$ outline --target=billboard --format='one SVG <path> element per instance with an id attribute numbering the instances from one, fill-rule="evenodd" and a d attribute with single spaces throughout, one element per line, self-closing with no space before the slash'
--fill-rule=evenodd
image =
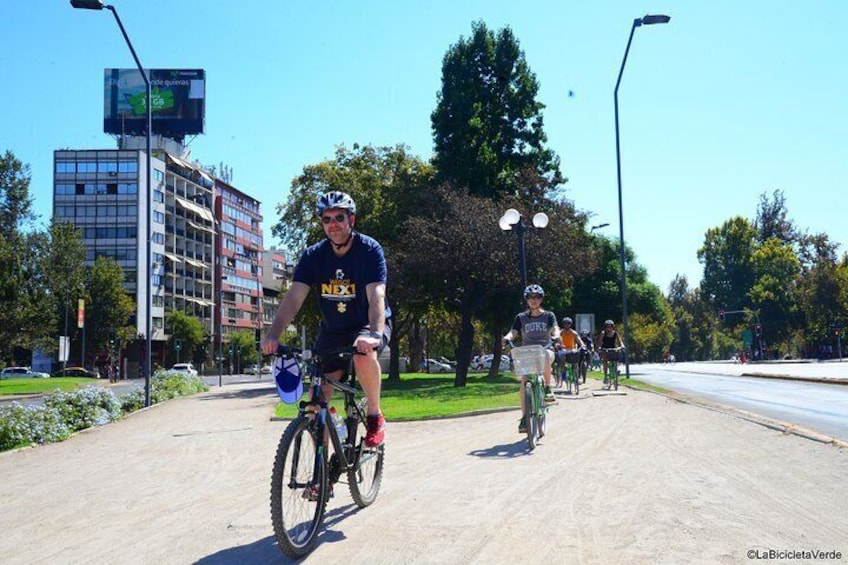
<path id="1" fill-rule="evenodd" d="M 204 133 L 205 109 L 205 69 L 149 69 L 151 88 L 152 127 L 153 133 L 175 138 Z M 146 131 L 146 91 L 143 78 L 138 69 L 105 69 L 104 96 L 104 132 L 110 134 L 144 135 Z"/>

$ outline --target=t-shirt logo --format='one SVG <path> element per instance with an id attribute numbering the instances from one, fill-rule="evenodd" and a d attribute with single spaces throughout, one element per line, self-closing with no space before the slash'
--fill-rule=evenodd
<path id="1" fill-rule="evenodd" d="M 326 283 L 321 283 L 321 298 L 338 303 L 336 308 L 339 313 L 345 313 L 349 307 L 346 303 L 354 300 L 356 293 L 356 285 L 346 275 L 343 269 L 335 269 L 335 277 Z"/>

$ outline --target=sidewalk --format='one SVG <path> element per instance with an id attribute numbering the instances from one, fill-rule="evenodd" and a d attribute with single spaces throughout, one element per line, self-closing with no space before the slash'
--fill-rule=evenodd
<path id="1" fill-rule="evenodd" d="M 514 563 L 527 560 L 527 532 L 538 532 L 543 542 L 532 546 L 532 561 L 598 563 L 748 563 L 751 549 L 839 550 L 848 555 L 848 490 L 838 488 L 848 472 L 846 451 L 780 433 L 724 413 L 677 402 L 659 395 L 630 390 L 621 396 L 593 397 L 591 391 L 601 385 L 591 380 L 580 397 L 561 401 L 548 412 L 548 434 L 533 452 L 527 450 L 526 439 L 516 433 L 517 411 L 424 422 L 389 422 L 385 474 L 375 505 L 359 511 L 341 483 L 330 503 L 317 549 L 303 563 Z M 78 434 L 64 442 L 0 454 L 0 560 L 5 564 L 148 564 L 257 565 L 289 562 L 277 548 L 271 528 L 268 497 L 272 460 L 285 423 L 270 421 L 277 395 L 268 382 L 227 385 L 196 396 L 167 401 L 118 422 Z"/>
<path id="2" fill-rule="evenodd" d="M 848 384 L 848 359 L 841 362 L 837 361 L 828 361 L 764 362 L 736 363 L 729 361 L 703 362 L 683 362 L 659 364 L 637 364 L 631 365 L 631 371 L 640 367 L 645 367 L 658 370 L 751 377 L 769 378 L 815 382 L 834 384 Z"/>

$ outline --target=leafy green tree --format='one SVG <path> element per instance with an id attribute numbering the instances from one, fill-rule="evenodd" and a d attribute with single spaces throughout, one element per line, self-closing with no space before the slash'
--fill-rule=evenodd
<path id="1" fill-rule="evenodd" d="M 831 241 L 825 233 L 811 236 L 807 236 L 802 246 L 801 260 L 802 266 L 797 285 L 798 305 L 803 316 L 806 333 L 805 345 L 814 348 L 820 344 L 829 342 L 832 337 L 831 332 L 834 323 L 848 324 L 848 256 L 843 256 L 841 260 L 837 260 L 837 245 Z M 810 353 L 816 353 L 814 349 Z"/>
<path id="2" fill-rule="evenodd" d="M 775 238 L 783 243 L 789 244 L 797 242 L 800 236 L 792 221 L 788 219 L 788 211 L 784 193 L 780 190 L 775 190 L 770 198 L 764 193 L 760 194 L 760 199 L 757 209 L 756 217 L 753 225 L 757 232 L 759 242 L 764 243 L 770 239 Z"/>
<path id="3" fill-rule="evenodd" d="M 86 297 L 86 351 L 94 354 L 113 340 L 124 344 L 133 341 L 136 337 L 136 328 L 128 322 L 135 311 L 135 303 L 123 287 L 124 275 L 122 268 L 112 258 L 98 257 L 93 266 L 86 269 L 85 291 Z"/>
<path id="4" fill-rule="evenodd" d="M 44 234 L 31 230 L 32 223 L 36 218 L 32 211 L 32 198 L 29 191 L 31 179 L 30 168 L 15 157 L 9 150 L 0 157 L 0 305 L 0 361 L 8 363 L 15 361 L 14 354 L 16 349 L 32 349 L 39 337 L 44 337 L 45 329 L 50 327 L 49 319 L 50 309 L 44 306 L 50 303 L 42 285 L 42 261 L 47 246 Z M 23 363 L 29 360 L 19 359 Z"/>
<path id="5" fill-rule="evenodd" d="M 287 202 L 276 207 L 281 220 L 271 229 L 275 236 L 280 237 L 289 249 L 300 250 L 324 237 L 322 229 L 315 217 L 317 199 L 327 191 L 337 190 L 349 193 L 357 203 L 356 230 L 375 238 L 383 245 L 389 270 L 387 293 L 393 315 L 393 331 L 390 345 L 391 355 L 389 379 L 399 379 L 399 344 L 414 320 L 419 319 L 427 305 L 418 295 L 406 292 L 402 281 L 416 274 L 403 272 L 396 259 L 395 250 L 401 237 L 400 231 L 404 221 L 413 215 L 425 213 L 433 196 L 432 189 L 433 167 L 411 154 L 405 146 L 384 147 L 362 146 L 356 144 L 350 149 L 343 146 L 337 148 L 335 159 L 304 167 L 303 174 L 293 179 Z M 311 299 L 298 315 L 295 323 L 317 329 L 319 319 L 315 301 Z"/>
<path id="6" fill-rule="evenodd" d="M 170 365 L 176 362 L 177 357 L 183 362 L 192 361 L 199 364 L 206 359 L 206 346 L 209 342 L 207 332 L 201 320 L 178 310 L 171 310 L 166 316 L 166 327 L 170 336 L 169 338 L 167 355 Z M 178 343 L 180 348 L 177 356 L 177 348 Z"/>
<path id="7" fill-rule="evenodd" d="M 236 372 L 240 373 L 246 365 L 255 364 L 259 364 L 259 354 L 254 332 L 247 330 L 243 330 L 230 334 L 229 344 L 232 348 L 230 358 Z M 225 358 L 230 350 L 224 350 Z"/>
<path id="8" fill-rule="evenodd" d="M 86 272 L 84 263 L 85 259 L 85 249 L 81 235 L 73 224 L 52 221 L 49 230 L 49 245 L 45 260 L 44 269 L 45 281 L 51 300 L 54 322 L 49 326 L 55 328 L 58 335 L 70 335 L 71 329 L 76 327 L 77 300 L 83 297 Z"/>
<path id="9" fill-rule="evenodd" d="M 533 170 L 555 186 L 563 183 L 558 156 L 544 146 L 547 140 L 543 125 L 543 104 L 536 100 L 540 84 L 527 63 L 518 41 L 508 26 L 495 33 L 480 21 L 472 24 L 472 36 L 460 39 L 445 54 L 442 65 L 442 87 L 437 96 L 437 106 L 431 116 L 435 148 L 434 162 L 439 182 L 450 182 L 474 195 L 492 198 L 501 193 L 516 193 L 518 174 L 524 170 Z"/>
<path id="10" fill-rule="evenodd" d="M 754 283 L 756 277 L 752 261 L 753 255 L 757 247 L 757 231 L 747 219 L 737 216 L 725 222 L 721 227 L 709 229 L 706 234 L 704 244 L 698 251 L 698 259 L 704 266 L 701 288 L 705 298 L 717 309 L 736 310 L 751 306 L 748 294 Z"/>
<path id="11" fill-rule="evenodd" d="M 800 263 L 792 247 L 776 237 L 772 237 L 765 241 L 752 255 L 752 264 L 756 279 L 748 294 L 753 308 L 759 312 L 759 317 L 763 325 L 763 336 L 766 342 L 777 345 L 787 339 L 794 324 L 797 311 L 797 298 L 796 285 L 800 271 Z"/>

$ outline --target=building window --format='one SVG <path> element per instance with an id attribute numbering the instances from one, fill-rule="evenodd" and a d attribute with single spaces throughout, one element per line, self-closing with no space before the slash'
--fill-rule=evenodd
<path id="1" fill-rule="evenodd" d="M 123 161 L 118 163 L 118 172 L 123 173 L 138 173 L 138 163 L 134 161 Z"/>

